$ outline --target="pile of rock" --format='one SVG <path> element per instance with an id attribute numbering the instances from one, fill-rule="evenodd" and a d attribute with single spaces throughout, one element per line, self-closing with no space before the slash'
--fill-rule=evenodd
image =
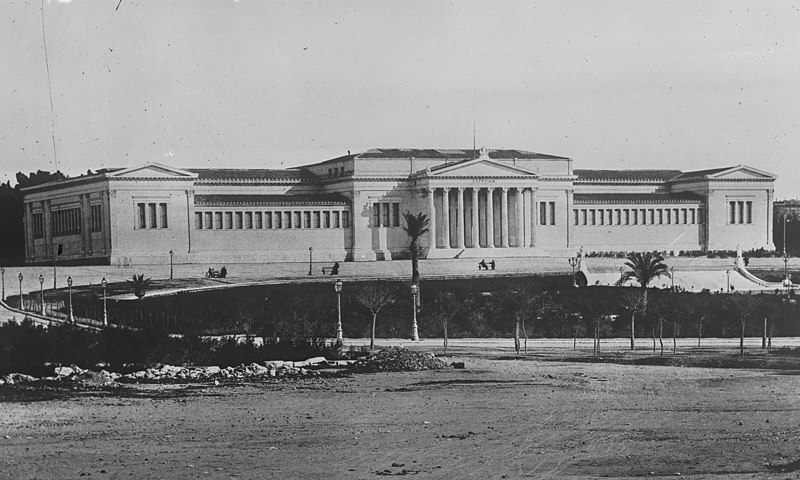
<path id="1" fill-rule="evenodd" d="M 417 352 L 411 351 L 402 347 L 390 347 L 371 354 L 358 360 L 351 366 L 351 370 L 357 372 L 387 372 L 431 370 L 449 368 L 448 364 L 436 358 L 433 353 L 427 352 Z"/>
<path id="2" fill-rule="evenodd" d="M 37 380 L 37 378 L 29 375 L 18 373 L 11 373 L 0 377 L 0 385 L 12 385 L 16 384 L 29 382 Z"/>

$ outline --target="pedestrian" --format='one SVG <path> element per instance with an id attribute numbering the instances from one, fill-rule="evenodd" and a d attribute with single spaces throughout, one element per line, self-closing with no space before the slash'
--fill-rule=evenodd
<path id="1" fill-rule="evenodd" d="M 495 265 L 496 265 L 494 260 L 492 259 L 490 263 L 491 269 L 491 270 L 495 270 Z"/>
<path id="2" fill-rule="evenodd" d="M 488 267 L 486 263 L 485 264 L 485 259 L 483 259 L 479 262 L 478 267 L 478 269 L 481 270 L 488 270 Z"/>
<path id="3" fill-rule="evenodd" d="M 331 269 L 331 276 L 336 275 L 338 275 L 339 271 L 339 263 L 337 262 L 336 261 Z"/>
<path id="4" fill-rule="evenodd" d="M 227 274 L 227 271 L 225 266 L 223 266 L 220 271 L 219 274 L 219 278 L 225 278 Z"/>

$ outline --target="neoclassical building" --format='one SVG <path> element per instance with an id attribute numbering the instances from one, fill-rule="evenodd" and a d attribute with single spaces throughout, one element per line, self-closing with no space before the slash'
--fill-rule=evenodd
<path id="1" fill-rule="evenodd" d="M 130 168 L 111 169 L 24 189 L 26 261 L 46 264 L 54 259 L 117 264 L 162 263 L 166 252 L 173 251 L 176 261 L 206 264 L 307 260 L 312 247 L 315 261 L 364 261 L 408 258 L 409 239 L 403 229 L 403 212 L 425 213 L 430 220 L 430 232 L 421 239 L 426 258 L 478 258 L 575 255 L 576 250 L 614 252 L 657 250 L 672 252 L 772 248 L 772 212 L 774 175 L 743 165 L 690 172 L 671 170 L 574 170 L 572 159 L 520 150 L 372 149 L 290 169 L 182 169 L 153 162 Z"/>

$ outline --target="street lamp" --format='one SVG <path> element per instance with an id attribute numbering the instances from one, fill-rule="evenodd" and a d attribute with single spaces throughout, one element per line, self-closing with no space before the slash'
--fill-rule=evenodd
<path id="1" fill-rule="evenodd" d="M 671 280 L 671 291 L 675 292 L 674 277 L 674 266 L 670 268 L 670 270 L 671 276 L 670 274 Z"/>
<path id="2" fill-rule="evenodd" d="M 23 300 L 22 293 L 22 288 L 23 274 L 20 272 L 18 276 L 19 282 L 19 292 L 20 310 L 24 310 Z"/>
<path id="3" fill-rule="evenodd" d="M 170 258 L 170 280 L 174 279 L 173 278 L 173 251 L 172 248 L 169 252 Z"/>
<path id="4" fill-rule="evenodd" d="M 103 290 L 103 326 L 106 327 L 108 326 L 107 308 L 106 301 L 106 295 L 107 281 L 105 277 L 103 277 L 101 281 L 102 286 Z"/>
<path id="5" fill-rule="evenodd" d="M 44 278 L 42 274 L 39 275 L 40 289 L 40 305 L 41 315 L 44 316 L 45 314 L 45 308 L 43 290 L 43 286 Z"/>
<path id="6" fill-rule="evenodd" d="M 726 270 L 727 280 L 727 293 L 730 293 L 730 269 Z"/>
<path id="7" fill-rule="evenodd" d="M 69 311 L 68 322 L 74 324 L 75 320 L 73 315 L 72 294 L 72 286 L 73 282 L 71 276 L 69 276 L 67 280 L 67 282 L 69 290 Z"/>
<path id="8" fill-rule="evenodd" d="M 412 328 L 412 340 L 417 341 L 419 340 L 417 320 L 417 305 L 416 300 L 419 292 L 419 288 L 417 284 L 411 284 L 412 302 L 413 319 Z"/>
<path id="9" fill-rule="evenodd" d="M 575 278 L 575 268 L 578 264 L 579 259 L 576 257 L 571 257 L 567 260 L 572 268 L 573 287 L 577 287 L 577 284 Z"/>
<path id="10" fill-rule="evenodd" d="M 312 266 L 313 260 L 312 262 L 313 254 L 313 247 L 309 247 L 309 268 L 308 275 L 311 276 L 312 274 Z"/>
<path id="11" fill-rule="evenodd" d="M 53 289 L 55 290 L 57 287 L 57 283 L 56 264 L 56 260 L 57 260 L 54 256 L 53 261 Z"/>
<path id="12" fill-rule="evenodd" d="M 337 303 L 338 319 L 336 329 L 336 339 L 338 343 L 343 343 L 343 334 L 341 316 L 341 292 L 343 287 L 343 283 L 341 280 L 337 280 L 334 285 L 337 296 Z"/>

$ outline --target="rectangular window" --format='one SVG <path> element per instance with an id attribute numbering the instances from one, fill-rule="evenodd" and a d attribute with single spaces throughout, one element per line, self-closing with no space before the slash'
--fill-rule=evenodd
<path id="1" fill-rule="evenodd" d="M 333 213 L 333 228 L 340 228 L 340 212 L 336 211 L 331 213 Z"/>
<path id="2" fill-rule="evenodd" d="M 596 211 L 595 209 L 591 209 L 590 212 L 590 224 L 592 225 L 596 225 Z"/>
<path id="3" fill-rule="evenodd" d="M 315 228 L 321 228 L 321 212 L 319 211 L 315 211 L 313 212 L 312 213 L 312 227 Z"/>
<path id="4" fill-rule="evenodd" d="M 622 223 L 621 209 L 615 209 L 614 214 L 615 212 L 615 224 L 617 225 L 621 225 Z"/>
<path id="5" fill-rule="evenodd" d="M 705 211 L 703 208 L 699 208 L 698 211 L 697 216 L 698 224 L 705 224 Z"/>
<path id="6" fill-rule="evenodd" d="M 236 229 L 242 229 L 243 227 L 243 217 L 242 212 L 234 212 L 234 224 Z"/>
<path id="7" fill-rule="evenodd" d="M 262 212 L 255 212 L 254 217 L 254 228 L 257 229 L 263 229 Z"/>
<path id="8" fill-rule="evenodd" d="M 729 216 L 728 214 L 729 220 L 728 224 L 732 224 L 736 223 L 736 202 L 730 201 L 729 204 Z"/>
<path id="9" fill-rule="evenodd" d="M 292 228 L 292 212 L 283 212 L 283 227 L 284 229 L 288 229 Z"/>
<path id="10" fill-rule="evenodd" d="M 232 229 L 233 227 L 233 216 L 232 212 L 224 212 L 225 222 L 224 228 L 227 229 Z"/>
<path id="11" fill-rule="evenodd" d="M 658 209 L 658 224 L 661 225 L 664 223 L 664 216 L 663 209 Z"/>
<path id="12" fill-rule="evenodd" d="M 168 228 L 167 205 L 166 203 L 158 203 L 159 219 L 159 224 L 158 224 L 160 228 Z"/>
<path id="13" fill-rule="evenodd" d="M 609 209 L 607 209 L 606 212 L 606 216 L 608 220 L 608 224 L 610 225 L 614 225 L 613 216 L 613 210 Z"/>
<path id="14" fill-rule="evenodd" d="M 752 201 L 747 201 L 745 205 L 746 207 L 746 223 L 751 224 L 752 224 Z"/>
<path id="15" fill-rule="evenodd" d="M 328 211 L 324 211 L 326 212 L 323 212 L 323 228 L 330 228 L 331 226 L 330 218 L 332 213 Z"/>
<path id="16" fill-rule="evenodd" d="M 547 223 L 547 217 L 546 219 L 547 211 L 547 206 L 546 202 L 539 202 L 539 224 L 542 225 L 546 225 Z"/>
<path id="17" fill-rule="evenodd" d="M 281 212 L 275 212 L 271 214 L 271 216 L 273 221 L 272 228 L 276 229 L 280 229 L 283 228 L 283 223 L 284 225 L 283 218 Z"/>
<path id="18" fill-rule="evenodd" d="M 625 225 L 629 225 L 630 223 L 630 211 L 629 209 L 625 209 L 624 212 L 624 221 Z"/>
<path id="19" fill-rule="evenodd" d="M 381 226 L 380 219 L 380 203 L 375 203 L 373 206 L 373 227 L 379 227 Z"/>
<path id="20" fill-rule="evenodd" d="M 37 213 L 33 215 L 32 220 L 33 238 L 43 238 L 43 213 Z"/>
<path id="21" fill-rule="evenodd" d="M 90 232 L 100 232 L 102 228 L 102 224 L 101 205 L 91 205 L 90 208 L 91 217 L 90 222 Z"/>
<path id="22" fill-rule="evenodd" d="M 203 213 L 201 212 L 195 212 L 195 229 L 199 230 L 203 229 Z"/>
<path id="23" fill-rule="evenodd" d="M 744 224 L 744 202 L 739 200 L 738 205 L 738 223 L 742 224 L 743 222 Z"/>
<path id="24" fill-rule="evenodd" d="M 681 209 L 681 223 L 683 224 L 687 224 L 688 222 L 688 217 L 687 210 L 685 209 Z"/>
<path id="25" fill-rule="evenodd" d="M 298 211 L 297 212 L 293 212 L 294 221 L 293 222 L 293 227 L 296 228 L 302 228 L 302 212 Z"/>
<path id="26" fill-rule="evenodd" d="M 244 228 L 247 229 L 252 229 L 253 227 L 253 213 L 251 212 L 245 212 L 244 215 Z"/>
<path id="27" fill-rule="evenodd" d="M 694 209 L 689 209 L 690 217 L 690 222 L 691 224 L 695 224 L 696 222 L 696 210 Z"/>
<path id="28" fill-rule="evenodd" d="M 222 229 L 223 225 L 223 216 L 222 212 L 214 212 L 214 229 Z"/>
<path id="29" fill-rule="evenodd" d="M 579 211 L 576 209 L 573 210 L 574 220 L 574 225 L 579 225 Z"/>
<path id="30" fill-rule="evenodd" d="M 655 217 L 655 210 L 653 209 L 649 209 L 649 223 L 650 225 L 654 225 L 656 224 Z"/>
<path id="31" fill-rule="evenodd" d="M 144 203 L 137 203 L 137 216 L 138 220 L 137 222 L 138 228 L 142 229 L 147 228 L 146 219 L 146 208 Z"/>
<path id="32" fill-rule="evenodd" d="M 633 225 L 638 225 L 638 211 L 639 210 L 635 209 L 633 210 L 632 211 L 632 221 Z"/>
<path id="33" fill-rule="evenodd" d="M 401 226 L 400 225 L 400 210 L 399 212 L 400 204 L 398 203 L 392 203 L 392 226 L 397 227 Z"/>
<path id="34" fill-rule="evenodd" d="M 304 211 L 303 214 L 303 227 L 306 228 L 310 228 L 312 227 L 311 220 L 311 212 L 309 211 Z"/>
<path id="35" fill-rule="evenodd" d="M 603 225 L 605 224 L 604 220 L 605 218 L 604 211 L 605 210 L 602 209 L 598 210 L 598 223 L 599 225 Z"/>
<path id="36" fill-rule="evenodd" d="M 673 219 L 675 224 L 680 224 L 679 209 L 675 208 L 674 210 L 673 208 Z"/>
<path id="37" fill-rule="evenodd" d="M 640 212 L 641 224 L 644 225 L 647 223 L 646 213 L 646 209 L 640 209 Z"/>
<path id="38" fill-rule="evenodd" d="M 391 226 L 390 219 L 390 204 L 388 203 L 383 203 L 382 206 L 383 213 L 382 218 L 382 225 L 386 227 L 387 227 Z"/>
<path id="39" fill-rule="evenodd" d="M 587 210 L 585 209 L 581 209 L 582 225 L 587 225 Z"/>
<path id="40" fill-rule="evenodd" d="M 555 202 L 549 202 L 549 224 L 552 225 L 556 225 L 555 216 Z"/>
<path id="41" fill-rule="evenodd" d="M 148 203 L 148 224 L 149 228 L 157 228 L 156 203 Z"/>
<path id="42" fill-rule="evenodd" d="M 343 211 L 341 212 L 342 220 L 342 228 L 349 228 L 350 224 L 349 211 Z"/>
<path id="43" fill-rule="evenodd" d="M 81 232 L 81 225 L 79 221 L 81 214 L 81 208 L 72 208 L 72 209 L 53 211 L 51 213 L 51 223 L 53 227 L 53 236 L 59 236 L 77 234 Z"/>
<path id="44" fill-rule="evenodd" d="M 213 213 L 211 212 L 205 212 L 204 215 L 204 222 L 203 222 L 206 229 L 212 229 L 214 228 L 213 223 Z"/>
<path id="45" fill-rule="evenodd" d="M 267 229 L 271 229 L 275 228 L 273 224 L 273 216 L 272 212 L 264 212 L 264 228 Z"/>
<path id="46" fill-rule="evenodd" d="M 666 215 L 665 223 L 667 224 L 671 224 L 671 211 L 670 209 L 666 209 L 665 213 Z"/>

